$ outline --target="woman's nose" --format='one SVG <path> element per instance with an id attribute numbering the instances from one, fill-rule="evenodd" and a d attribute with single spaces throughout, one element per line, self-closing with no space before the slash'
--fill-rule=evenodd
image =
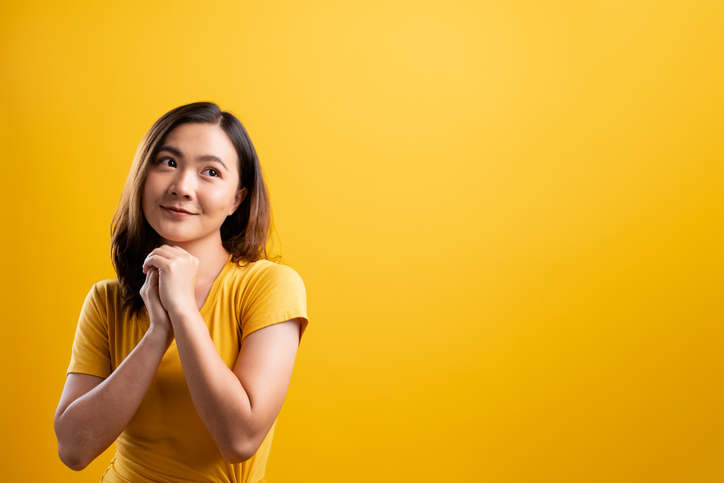
<path id="1" fill-rule="evenodd" d="M 169 187 L 169 193 L 176 196 L 190 199 L 193 197 L 194 183 L 194 177 L 192 172 L 188 170 L 179 170 L 174 178 L 172 183 Z"/>

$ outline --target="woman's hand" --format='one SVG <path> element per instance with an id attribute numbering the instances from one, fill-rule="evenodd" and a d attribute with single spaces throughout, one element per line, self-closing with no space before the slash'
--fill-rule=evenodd
<path id="1" fill-rule="evenodd" d="M 150 328 L 161 331 L 167 334 L 169 345 L 174 338 L 172 325 L 168 314 L 161 302 L 159 292 L 159 279 L 158 270 L 152 267 L 146 271 L 146 279 L 140 291 L 141 296 L 148 312 L 150 321 Z"/>
<path id="2" fill-rule="evenodd" d="M 167 245 L 163 245 L 151 252 L 144 261 L 143 272 L 158 271 L 158 293 L 161 304 L 166 313 L 177 313 L 185 311 L 198 311 L 195 295 L 196 281 L 199 265 L 198 259 L 179 247 L 174 247 Z"/>

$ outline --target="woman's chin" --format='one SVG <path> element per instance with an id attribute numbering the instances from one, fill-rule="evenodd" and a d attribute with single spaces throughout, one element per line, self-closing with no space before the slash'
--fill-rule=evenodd
<path id="1" fill-rule="evenodd" d="M 159 240 L 160 244 L 173 245 L 188 243 L 193 241 L 190 237 L 184 236 L 180 234 L 171 232 L 159 232 L 157 229 L 157 233 L 159 234 Z"/>
<path id="2" fill-rule="evenodd" d="M 170 232 L 172 233 L 165 232 L 167 233 L 159 233 L 159 241 L 161 245 L 188 246 L 194 245 L 195 246 L 211 246 L 206 243 L 216 243 L 221 244 L 221 240 L 220 235 L 216 241 L 213 237 L 201 237 L 185 236 L 182 234 Z"/>

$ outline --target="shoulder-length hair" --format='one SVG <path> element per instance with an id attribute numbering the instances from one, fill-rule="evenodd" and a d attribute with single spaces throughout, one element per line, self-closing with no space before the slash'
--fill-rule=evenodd
<path id="1" fill-rule="evenodd" d="M 185 123 L 202 123 L 216 125 L 223 129 L 235 147 L 239 160 L 239 189 L 246 188 L 248 194 L 234 213 L 226 218 L 220 229 L 223 246 L 230 253 L 234 262 L 244 261 L 251 262 L 269 258 L 266 247 L 271 221 L 271 208 L 267 189 L 255 149 L 243 125 L 233 114 L 222 110 L 215 104 L 207 102 L 198 102 L 179 107 L 168 112 L 155 122 L 140 143 L 111 225 L 111 239 L 112 261 L 120 283 L 123 309 L 130 309 L 132 315 L 137 313 L 145 306 L 139 292 L 146 278 L 141 269 L 147 254 L 160 245 L 160 237 L 145 219 L 142 207 L 142 196 L 149 167 L 166 137 L 175 127 Z"/>

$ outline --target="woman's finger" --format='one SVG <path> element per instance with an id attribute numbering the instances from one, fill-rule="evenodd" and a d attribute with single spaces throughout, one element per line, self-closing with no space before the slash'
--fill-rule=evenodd
<path id="1" fill-rule="evenodd" d="M 146 277 L 145 278 L 143 286 L 147 286 L 149 283 L 150 275 L 151 277 L 150 270 L 149 272 L 145 272 Z"/>
<path id="2" fill-rule="evenodd" d="M 169 258 L 176 256 L 178 252 L 171 246 L 167 245 L 163 245 L 156 248 L 149 253 L 149 255 L 158 255 L 163 256 Z"/>
<path id="3" fill-rule="evenodd" d="M 168 267 L 169 260 L 171 259 L 160 255 L 150 254 L 145 260 L 143 266 L 143 273 L 147 273 L 150 267 L 154 267 L 160 270 Z"/>
<path id="4" fill-rule="evenodd" d="M 149 260 L 153 257 L 158 257 L 155 259 L 162 259 L 171 260 L 179 256 L 185 254 L 189 253 L 179 247 L 175 247 L 167 245 L 163 245 L 150 252 L 144 261 L 143 268 L 143 272 L 146 273 L 148 265 L 161 266 L 154 263 L 148 264 Z"/>
<path id="5" fill-rule="evenodd" d="M 182 248 L 178 246 L 164 245 L 158 248 L 163 248 L 165 249 L 169 252 L 178 255 L 184 254 L 188 254 L 188 252 Z"/>
<path id="6" fill-rule="evenodd" d="M 149 287 L 153 287 L 158 286 L 159 282 L 158 269 L 154 268 L 150 268 L 149 273 L 150 275 L 148 279 Z"/>
<path id="7" fill-rule="evenodd" d="M 170 250 L 171 247 L 164 245 L 153 250 L 149 253 L 147 257 L 150 256 L 155 256 L 153 255 L 161 256 L 165 258 L 171 258 L 176 255 L 175 254 L 172 250 Z"/>
<path id="8" fill-rule="evenodd" d="M 146 272 L 146 275 L 145 280 L 139 292 L 144 301 L 148 293 L 151 286 L 151 282 L 153 274 L 152 272 L 157 272 L 157 270 L 153 269 Z"/>

